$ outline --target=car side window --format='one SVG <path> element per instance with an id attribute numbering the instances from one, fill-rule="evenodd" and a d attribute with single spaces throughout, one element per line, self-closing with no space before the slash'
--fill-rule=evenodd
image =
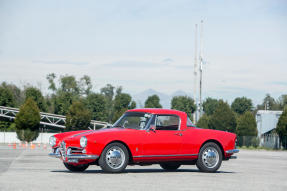
<path id="1" fill-rule="evenodd" d="M 189 117 L 187 117 L 187 122 L 186 126 L 189 127 L 195 127 L 195 125 L 194 125 Z"/>
<path id="2" fill-rule="evenodd" d="M 179 121 L 180 121 L 178 116 L 172 115 L 158 115 L 156 118 L 156 130 L 178 130 L 179 128 Z"/>

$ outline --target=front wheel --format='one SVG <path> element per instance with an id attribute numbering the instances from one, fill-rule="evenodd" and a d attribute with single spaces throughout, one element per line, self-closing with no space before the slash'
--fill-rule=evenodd
<path id="1" fill-rule="evenodd" d="M 89 164 L 74 165 L 67 163 L 64 162 L 64 166 L 69 170 L 73 172 L 81 172 L 86 170 L 89 166 Z"/>
<path id="2" fill-rule="evenodd" d="M 107 145 L 103 151 L 99 160 L 99 164 L 103 171 L 109 173 L 118 173 L 123 171 L 126 167 L 128 163 L 129 159 L 129 154 L 127 149 L 123 144 L 116 142 L 108 145 Z"/>
<path id="3" fill-rule="evenodd" d="M 182 164 L 177 164 L 167 163 L 163 163 L 159 165 L 165 170 L 170 171 L 174 171 L 178 169 L 181 165 Z"/>
<path id="4" fill-rule="evenodd" d="M 221 165 L 222 161 L 222 153 L 220 148 L 216 143 L 210 142 L 205 144 L 204 144 L 202 148 L 200 150 L 197 162 L 196 161 L 196 166 L 198 167 L 200 171 L 207 172 L 214 172 L 218 170 Z"/>

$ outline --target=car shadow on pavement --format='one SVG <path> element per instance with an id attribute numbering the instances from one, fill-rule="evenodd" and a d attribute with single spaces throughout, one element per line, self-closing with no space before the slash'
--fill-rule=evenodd
<path id="1" fill-rule="evenodd" d="M 175 171 L 168 171 L 161 169 L 127 169 L 121 173 L 119 174 L 132 173 L 171 173 L 189 172 L 204 173 L 206 172 L 202 172 L 196 169 L 179 169 Z M 91 173 L 91 174 L 95 173 L 104 174 L 112 174 L 110 173 L 106 173 L 101 170 L 87 170 L 83 172 L 73 172 L 66 170 L 53 170 L 50 172 L 63 173 L 76 173 L 87 174 Z M 216 174 L 221 173 L 234 173 L 236 172 L 222 171 L 218 171 L 214 173 Z M 114 173 L 117 174 L 119 173 Z M 213 172 L 212 174 L 214 174 Z"/>

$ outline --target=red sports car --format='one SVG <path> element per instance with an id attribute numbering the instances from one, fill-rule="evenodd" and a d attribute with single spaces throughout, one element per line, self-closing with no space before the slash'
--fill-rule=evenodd
<path id="1" fill-rule="evenodd" d="M 206 129 L 201 129 L 194 126 L 185 112 L 167 109 L 133 109 L 124 113 L 112 127 L 99 130 L 86 130 L 61 133 L 50 137 L 50 144 L 54 151 L 48 155 L 61 159 L 66 167 L 71 171 L 83 171 L 87 169 L 89 165 L 99 165 L 103 171 L 112 173 L 121 172 L 125 169 L 128 164 L 133 165 L 140 165 L 159 164 L 164 170 L 176 170 L 182 165 L 196 165 L 201 171 L 208 172 L 216 172 L 221 165 L 222 160 L 228 160 L 232 158 L 237 158 L 233 154 L 240 151 L 236 148 L 236 135 L 232 133 L 222 131 Z"/>

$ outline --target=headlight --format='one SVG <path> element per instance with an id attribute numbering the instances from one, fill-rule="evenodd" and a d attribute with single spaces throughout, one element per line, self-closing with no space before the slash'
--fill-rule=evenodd
<path id="1" fill-rule="evenodd" d="M 80 146 L 84 148 L 85 147 L 87 146 L 87 139 L 84 135 L 82 138 L 81 136 L 80 142 Z"/>
<path id="2" fill-rule="evenodd" d="M 52 135 L 49 139 L 49 143 L 52 147 L 56 145 L 56 138 L 53 136 Z"/>

